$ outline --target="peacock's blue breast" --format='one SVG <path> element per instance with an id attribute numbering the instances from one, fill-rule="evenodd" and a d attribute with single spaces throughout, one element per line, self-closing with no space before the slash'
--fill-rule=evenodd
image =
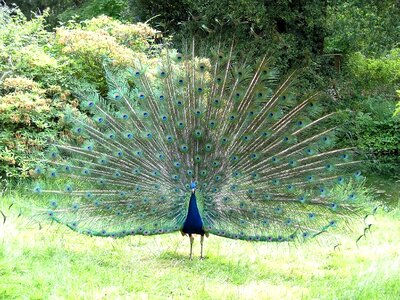
<path id="1" fill-rule="evenodd" d="M 203 222 L 201 218 L 200 213 L 198 209 L 197 204 L 195 193 L 191 194 L 187 216 L 183 227 L 182 232 L 189 234 L 203 234 L 205 233 L 203 229 Z"/>

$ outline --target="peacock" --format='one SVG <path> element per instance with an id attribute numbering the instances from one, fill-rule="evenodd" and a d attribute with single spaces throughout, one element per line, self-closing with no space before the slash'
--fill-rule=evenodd
<path id="1" fill-rule="evenodd" d="M 179 51 L 168 47 L 162 47 L 156 56 L 135 59 L 130 68 L 105 67 L 108 90 L 101 93 L 92 87 L 84 86 L 74 91 L 81 101 L 81 109 L 87 112 L 84 116 L 72 108 L 62 117 L 71 127 L 64 142 L 52 143 L 45 158 L 35 169 L 38 178 L 32 191 L 44 199 L 50 199 L 48 206 L 41 211 L 48 219 L 62 224 L 79 233 L 94 236 L 118 238 L 133 235 L 158 235 L 179 231 L 190 238 L 190 260 L 195 235 L 200 235 L 202 259 L 204 236 L 211 234 L 233 239 L 269 242 L 302 242 L 326 233 L 343 230 L 351 225 L 364 207 L 350 183 L 364 178 L 358 168 L 360 164 L 353 148 L 336 148 L 335 143 L 340 126 L 337 122 L 339 112 L 325 110 L 332 106 L 324 92 L 304 92 L 296 85 L 302 71 L 298 69 L 292 70 L 282 77 L 273 64 L 273 56 L 267 54 L 250 62 L 243 53 L 235 50 L 234 43 L 225 47 L 220 44 L 209 51 L 208 57 L 198 55 L 195 41 L 191 41 Z M 339 186 L 345 187 L 340 195 L 335 192 Z"/>

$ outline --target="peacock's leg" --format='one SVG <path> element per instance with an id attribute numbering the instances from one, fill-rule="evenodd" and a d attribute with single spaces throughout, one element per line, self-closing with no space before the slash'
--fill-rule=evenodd
<path id="1" fill-rule="evenodd" d="M 200 244 L 201 242 L 201 254 L 200 259 L 204 259 L 203 254 L 203 249 L 204 235 L 201 235 Z"/>
<path id="2" fill-rule="evenodd" d="M 191 233 L 190 235 L 189 233 L 190 245 L 190 255 L 189 259 L 192 260 L 192 253 L 194 238 Z"/>

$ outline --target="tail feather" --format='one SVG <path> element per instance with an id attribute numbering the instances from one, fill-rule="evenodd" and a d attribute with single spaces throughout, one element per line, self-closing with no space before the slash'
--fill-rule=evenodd
<path id="1" fill-rule="evenodd" d="M 316 101 L 324 96 L 320 92 L 303 95 L 296 90 L 296 78 L 302 74 L 297 70 L 292 71 L 281 81 L 276 81 L 276 72 L 271 65 L 271 57 L 265 54 L 254 67 L 245 61 L 236 61 L 233 43 L 226 55 L 219 44 L 210 60 L 196 56 L 194 41 L 182 53 L 169 49 L 162 50 L 159 57 L 136 62 L 131 70 L 107 71 L 108 92 L 106 100 L 91 90 L 81 93 L 82 104 L 93 118 L 85 120 L 72 116 L 74 135 L 68 143 L 56 144 L 45 163 L 49 166 L 49 172 L 37 167 L 38 174 L 46 173 L 50 178 L 61 177 L 54 182 L 35 185 L 35 192 L 54 195 L 48 213 L 50 218 L 82 233 L 104 236 L 123 236 L 131 234 L 158 234 L 181 230 L 187 216 L 192 180 L 197 182 L 196 197 L 206 232 L 231 238 L 266 241 L 299 241 L 318 236 L 335 228 L 345 228 L 362 206 L 354 192 L 346 189 L 350 182 L 361 179 L 360 172 L 354 172 L 359 162 L 353 159 L 353 148 L 338 149 L 333 146 L 338 126 L 335 122 L 335 112 L 325 113 Z M 349 194 L 344 197 L 335 196 L 337 185 Z M 64 177 L 68 177 L 70 182 L 65 183 Z"/>

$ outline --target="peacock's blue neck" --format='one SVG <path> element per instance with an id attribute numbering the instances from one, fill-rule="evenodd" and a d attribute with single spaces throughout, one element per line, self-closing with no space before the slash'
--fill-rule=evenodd
<path id="1" fill-rule="evenodd" d="M 200 213 L 198 209 L 195 193 L 196 192 L 192 192 L 189 204 L 187 216 L 182 230 L 184 233 L 193 234 L 203 234 L 205 233 L 203 229 L 203 222 L 201 218 Z"/>

